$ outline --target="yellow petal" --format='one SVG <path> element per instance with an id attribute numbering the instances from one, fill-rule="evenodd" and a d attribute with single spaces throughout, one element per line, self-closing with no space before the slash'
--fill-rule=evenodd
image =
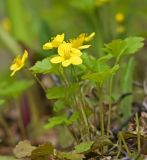
<path id="1" fill-rule="evenodd" d="M 59 45 L 64 41 L 64 33 L 60 35 L 57 35 L 52 41 L 52 46 L 56 48 L 60 46 Z"/>
<path id="2" fill-rule="evenodd" d="M 62 42 L 64 41 L 64 33 L 60 35 L 58 34 L 54 39 L 55 41 Z"/>
<path id="3" fill-rule="evenodd" d="M 10 76 L 13 76 L 16 72 L 17 71 L 13 71 Z"/>
<path id="4" fill-rule="evenodd" d="M 58 53 L 60 56 L 69 55 L 69 53 L 70 53 L 72 48 L 70 43 L 67 43 L 66 42 L 62 43 L 61 45 L 59 45 L 58 49 Z"/>
<path id="5" fill-rule="evenodd" d="M 69 66 L 71 64 L 71 60 L 69 59 L 70 60 L 66 60 L 62 62 L 62 65 L 65 67 Z"/>
<path id="6" fill-rule="evenodd" d="M 22 66 L 18 66 L 14 64 L 14 66 L 13 64 L 10 68 L 13 72 L 12 71 L 11 76 L 13 76 L 16 72 L 22 68 Z"/>
<path id="7" fill-rule="evenodd" d="M 22 57 L 22 63 L 26 63 L 25 62 L 28 57 L 28 53 L 25 49 L 23 56 Z"/>
<path id="8" fill-rule="evenodd" d="M 85 33 L 82 33 L 78 36 L 84 38 L 85 38 L 86 33 L 85 35 Z"/>
<path id="9" fill-rule="evenodd" d="M 18 66 L 17 64 L 13 64 L 10 66 L 10 70 L 15 70 L 19 67 Z"/>
<path id="10" fill-rule="evenodd" d="M 73 56 L 71 59 L 71 63 L 74 65 L 78 65 L 82 64 L 82 59 L 81 58 L 77 56 Z"/>
<path id="11" fill-rule="evenodd" d="M 82 54 L 82 53 L 79 49 L 73 48 L 70 50 L 72 51 L 72 55 L 77 56 L 81 56 Z"/>
<path id="12" fill-rule="evenodd" d="M 25 64 L 25 62 L 28 57 L 28 52 L 25 50 L 23 55 L 21 59 L 21 57 L 19 54 L 13 61 L 12 65 L 10 66 L 10 70 L 14 71 L 11 73 L 11 75 L 12 77 L 15 73 L 16 72 L 22 68 Z"/>
<path id="13" fill-rule="evenodd" d="M 85 33 L 81 33 L 83 34 L 80 34 L 77 38 L 73 39 L 70 40 L 70 42 L 73 48 L 78 48 L 83 44 L 85 37 Z"/>
<path id="14" fill-rule="evenodd" d="M 79 49 L 86 49 L 90 47 L 92 45 L 82 45 L 84 46 L 80 46 Z"/>
<path id="15" fill-rule="evenodd" d="M 88 36 L 86 36 L 84 41 L 87 42 L 91 41 L 95 35 L 95 32 L 93 32 Z"/>
<path id="16" fill-rule="evenodd" d="M 59 63 L 63 61 L 63 58 L 61 56 L 57 56 L 55 57 L 54 57 L 50 60 L 52 64 L 53 63 Z"/>
<path id="17" fill-rule="evenodd" d="M 46 50 L 53 49 L 52 43 L 50 42 L 48 42 L 43 45 L 43 49 Z"/>

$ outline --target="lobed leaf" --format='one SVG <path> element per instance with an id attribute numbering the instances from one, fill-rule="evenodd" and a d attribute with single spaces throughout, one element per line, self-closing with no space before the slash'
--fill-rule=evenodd
<path id="1" fill-rule="evenodd" d="M 139 49 L 143 47 L 144 45 L 143 40 L 144 42 L 144 38 L 140 37 L 129 37 L 123 40 L 120 39 L 114 40 L 111 42 L 107 44 L 105 44 L 105 48 L 103 50 L 109 54 L 113 55 L 115 57 L 120 58 L 121 55 L 127 55 L 136 53 Z"/>
<path id="2" fill-rule="evenodd" d="M 64 99 L 60 99 L 58 100 L 54 103 L 53 110 L 56 112 L 58 112 L 65 108 L 67 106 Z"/>
<path id="3" fill-rule="evenodd" d="M 49 119 L 49 121 L 45 126 L 45 128 L 49 129 L 55 127 L 59 125 L 66 124 L 66 125 L 70 125 L 76 121 L 79 117 L 79 113 L 77 112 L 73 113 L 69 118 L 66 114 L 59 116 L 54 116 L 54 117 Z"/>
<path id="4" fill-rule="evenodd" d="M 49 129 L 59 125 L 64 124 L 65 120 L 66 122 L 67 116 L 66 115 L 63 115 L 59 116 L 54 116 L 54 117 L 49 119 L 49 121 L 45 126 L 46 129 Z"/>
<path id="5" fill-rule="evenodd" d="M 124 41 L 120 39 L 116 39 L 118 40 L 113 40 L 113 41 L 107 44 L 105 44 L 105 48 L 103 50 L 109 54 L 113 55 L 115 57 L 119 57 L 124 53 L 127 48 L 127 43 Z"/>
<path id="6" fill-rule="evenodd" d="M 83 142 L 81 143 L 76 146 L 75 147 L 75 152 L 78 153 L 82 153 L 86 152 L 90 150 L 94 142 L 95 141 L 86 141 L 88 142 Z"/>
<path id="7" fill-rule="evenodd" d="M 119 65 L 115 65 L 113 68 L 105 69 L 105 70 L 101 72 L 89 73 L 83 76 L 82 78 L 85 79 L 92 80 L 100 84 L 100 85 L 112 75 L 119 69 Z"/>
<path id="8" fill-rule="evenodd" d="M 129 37 L 124 40 L 125 41 L 127 45 L 127 50 L 126 48 L 125 54 L 133 54 L 138 51 L 138 50 L 144 46 L 144 42 L 143 44 L 144 38 L 140 37 Z"/>
<path id="9" fill-rule="evenodd" d="M 57 71 L 55 65 L 52 65 L 49 58 L 46 58 L 41 61 L 37 61 L 34 66 L 33 66 L 29 69 L 34 72 L 32 73 L 43 73 L 41 74 L 50 73 L 57 73 Z"/>

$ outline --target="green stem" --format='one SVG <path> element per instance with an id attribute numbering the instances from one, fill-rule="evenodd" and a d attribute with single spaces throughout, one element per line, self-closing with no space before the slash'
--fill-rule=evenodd
<path id="1" fill-rule="evenodd" d="M 86 128 L 86 129 L 88 133 L 88 135 L 90 135 L 89 128 L 88 120 L 83 108 L 83 105 L 80 104 L 80 107 L 83 118 Z"/>
<path id="2" fill-rule="evenodd" d="M 118 139 L 118 145 L 117 143 L 118 147 L 118 154 L 117 152 L 116 160 L 118 160 L 119 157 L 121 152 L 122 144 L 120 139 Z"/>
<path id="3" fill-rule="evenodd" d="M 103 103 L 102 96 L 101 89 L 100 87 L 100 91 L 99 96 L 100 94 L 99 99 L 99 111 L 100 121 L 101 135 L 104 136 L 104 114 L 103 107 Z"/>
<path id="4" fill-rule="evenodd" d="M 67 127 L 69 131 L 78 145 L 79 141 L 77 135 L 74 131 L 73 127 L 71 125 L 70 127 L 64 126 Z"/>
<path id="5" fill-rule="evenodd" d="M 37 75 L 32 73 L 32 74 L 34 78 L 39 84 L 46 94 L 46 89 L 45 88 L 42 84 L 40 80 L 37 76 Z"/>
<path id="6" fill-rule="evenodd" d="M 80 108 L 83 118 L 85 125 L 88 135 L 89 138 L 90 136 L 89 125 L 88 120 L 86 114 L 84 110 L 85 102 L 83 98 L 83 96 L 81 90 L 81 88 L 80 91 L 81 92 L 79 92 L 81 100 Z M 78 80 L 78 78 L 76 74 L 75 68 L 73 65 L 72 67 L 73 73 L 72 71 L 73 76 L 76 80 L 76 81 L 78 84 L 80 89 L 80 86 Z"/>
<path id="7" fill-rule="evenodd" d="M 62 66 L 61 65 L 59 69 L 59 73 L 61 77 L 61 78 L 63 81 L 65 86 L 68 87 L 69 86 L 69 82 L 64 71 Z"/>
<path id="8" fill-rule="evenodd" d="M 37 76 L 37 75 L 30 71 L 30 70 L 27 66 L 26 68 L 31 74 L 36 82 L 38 83 L 45 93 L 46 93 L 46 89 L 45 88 L 42 84 L 42 83 L 38 77 Z"/>
<path id="9" fill-rule="evenodd" d="M 59 73 L 63 82 L 64 82 L 65 86 L 65 87 L 69 87 L 70 82 L 69 82 L 63 69 L 62 66 L 60 66 Z M 77 111 L 79 111 L 79 107 L 78 109 L 79 104 L 76 99 L 76 96 L 74 95 L 70 97 L 73 99 L 73 100 L 75 104 Z M 82 127 L 81 121 L 78 121 L 79 126 L 81 126 L 81 128 L 79 128 L 80 133 L 82 138 L 83 138 L 84 134 L 81 129 Z M 83 115 L 83 114 L 82 113 L 82 115 Z M 84 118 L 83 117 L 83 119 L 84 119 Z"/>
<path id="10" fill-rule="evenodd" d="M 140 135 L 139 122 L 138 113 L 136 113 L 136 126 L 137 138 L 137 142 L 138 152 L 139 154 L 141 150 L 141 146 Z"/>
<path id="11" fill-rule="evenodd" d="M 109 89 L 109 98 L 110 96 L 109 103 L 108 116 L 107 130 L 107 136 L 109 136 L 110 131 L 111 117 L 112 108 L 111 101 L 112 88 L 113 78 L 113 74 L 110 80 Z"/>
<path id="12" fill-rule="evenodd" d="M 121 132 L 119 134 L 120 139 L 121 139 L 124 145 L 124 147 L 129 157 L 131 154 L 127 145 L 123 136 Z"/>

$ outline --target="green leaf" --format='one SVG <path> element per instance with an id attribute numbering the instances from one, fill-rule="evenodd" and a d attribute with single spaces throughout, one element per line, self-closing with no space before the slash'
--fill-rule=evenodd
<path id="1" fill-rule="evenodd" d="M 53 99 L 64 98 L 66 94 L 65 91 L 65 87 L 61 86 L 56 86 L 58 87 L 53 87 L 48 89 L 47 92 L 46 96 L 47 96 L 48 99 Z"/>
<path id="2" fill-rule="evenodd" d="M 75 147 L 75 152 L 78 153 L 82 153 L 86 152 L 90 150 L 94 142 L 95 141 L 89 141 L 87 142 L 83 142 L 76 146 Z"/>
<path id="3" fill-rule="evenodd" d="M 49 122 L 44 126 L 47 130 L 48 129 L 55 127 L 59 125 L 66 124 L 66 125 L 70 125 L 74 122 L 79 118 L 79 114 L 80 113 L 77 112 L 73 113 L 69 118 L 66 114 L 58 116 L 56 116 L 52 117 L 54 118 L 49 118 L 49 121 L 48 119 Z"/>
<path id="4" fill-rule="evenodd" d="M 65 108 L 67 106 L 64 99 L 60 99 L 58 100 L 54 103 L 53 110 L 56 112 L 58 112 Z"/>
<path id="5" fill-rule="evenodd" d="M 66 92 L 69 97 L 74 94 L 78 92 L 79 88 L 79 84 L 77 83 L 73 83 L 69 85 L 70 86 L 66 88 Z"/>
<path id="6" fill-rule="evenodd" d="M 16 146 L 14 150 L 14 153 L 17 158 L 23 158 L 31 156 L 32 151 L 36 149 L 36 147 L 32 146 L 28 140 L 23 140 L 25 141 L 20 141 Z"/>
<path id="7" fill-rule="evenodd" d="M 41 145 L 34 150 L 33 151 L 31 155 L 31 160 L 46 160 L 50 159 L 50 156 L 54 154 L 54 146 L 53 148 L 52 144 L 48 143 Z"/>
<path id="8" fill-rule="evenodd" d="M 127 45 L 127 50 L 126 48 L 125 54 L 133 54 L 138 51 L 138 50 L 144 46 L 144 42 L 143 44 L 144 38 L 140 37 L 129 37 L 124 40 L 125 41 Z"/>
<path id="9" fill-rule="evenodd" d="M 127 48 L 127 42 L 124 41 L 120 39 L 116 40 L 114 40 L 111 42 L 107 44 L 105 44 L 105 48 L 103 50 L 109 54 L 113 55 L 115 57 L 119 57 L 124 53 Z"/>
<path id="10" fill-rule="evenodd" d="M 107 55 L 100 57 L 97 61 L 97 63 L 105 63 L 109 60 L 113 58 L 112 54 L 107 54 Z"/>
<path id="11" fill-rule="evenodd" d="M 52 118 L 50 118 L 48 123 L 44 126 L 46 129 L 49 129 L 54 127 L 65 123 L 67 118 L 67 116 L 66 115 L 62 115 L 60 116 L 56 116 Z"/>
<path id="12" fill-rule="evenodd" d="M 63 152 L 59 152 L 58 154 L 61 159 L 74 160 L 83 160 L 84 156 L 85 155 L 74 153 L 69 153 Z"/>
<path id="13" fill-rule="evenodd" d="M 69 98 L 72 94 L 76 93 L 79 87 L 80 86 L 76 83 L 75 83 L 71 84 L 71 85 L 67 87 L 63 86 L 58 86 L 50 88 L 47 90 L 47 94 L 46 95 L 48 99 L 55 99 L 67 97 L 69 96 Z"/>
<path id="14" fill-rule="evenodd" d="M 92 150 L 96 150 L 97 149 L 108 145 L 112 145 L 113 144 L 112 141 L 107 137 L 109 136 L 104 136 L 106 135 L 102 136 L 97 136 L 93 144 L 92 149 Z"/>
<path id="15" fill-rule="evenodd" d="M 72 122 L 74 122 L 79 118 L 79 114 L 80 113 L 76 112 L 72 114 L 70 118 L 67 118 L 65 122 L 67 124 L 65 125 L 70 125 L 74 123 Z"/>
<path id="16" fill-rule="evenodd" d="M 108 79 L 109 77 L 110 79 L 110 76 L 114 74 L 119 68 L 119 65 L 115 65 L 114 67 L 109 69 L 105 69 L 104 71 L 100 72 L 93 73 L 89 73 L 83 76 L 82 78 L 85 79 L 92 80 L 98 82 L 101 86 L 103 82 L 104 84 L 104 81 Z"/>
<path id="17" fill-rule="evenodd" d="M 82 56 L 83 63 L 87 68 L 92 69 L 93 69 L 93 68 L 95 65 L 96 61 L 95 57 L 92 56 L 86 53 L 83 53 Z"/>
<path id="18" fill-rule="evenodd" d="M 41 61 L 37 61 L 34 66 L 29 69 L 32 71 L 34 72 L 32 73 L 44 73 L 42 74 L 49 73 L 56 73 L 57 71 L 55 65 L 52 65 L 49 58 L 46 58 Z"/>
<path id="19" fill-rule="evenodd" d="M 120 58 L 121 55 L 133 54 L 138 51 L 138 50 L 144 46 L 144 42 L 143 44 L 144 38 L 140 37 L 129 37 L 123 40 L 119 39 L 118 40 L 114 40 L 111 42 L 107 44 L 105 44 L 105 48 L 103 50 L 108 53 L 112 55 L 117 58 Z"/>
<path id="20" fill-rule="evenodd" d="M 123 74 L 121 78 L 121 89 L 122 93 L 120 94 L 128 93 L 128 92 L 132 93 L 133 91 L 133 77 L 135 61 L 133 57 L 131 58 L 130 59 L 127 64 L 125 63 L 124 62 L 124 67 L 122 67 L 124 71 L 123 70 Z M 128 119 L 131 115 L 132 109 L 132 105 L 131 105 L 133 98 L 132 96 L 129 96 L 127 97 L 122 101 L 120 106 L 120 110 L 123 114 L 125 119 Z"/>
<path id="21" fill-rule="evenodd" d="M 18 80 L 13 82 L 9 82 L 5 81 L 7 82 L 2 82 L 0 85 L 0 96 L 5 97 L 5 96 L 8 97 L 10 96 L 15 97 L 19 96 L 19 95 L 31 86 L 33 85 L 34 81 L 30 80 L 19 80 L 18 82 Z"/>
<path id="22" fill-rule="evenodd" d="M 94 59 L 96 58 L 92 56 L 85 53 L 83 53 L 82 57 L 83 61 L 83 65 L 86 66 L 89 71 L 95 72 L 99 72 L 109 68 L 109 66 L 105 63 L 114 56 L 110 55 L 112 54 L 109 54 L 98 59 Z M 87 70 L 86 71 L 87 73 Z"/>

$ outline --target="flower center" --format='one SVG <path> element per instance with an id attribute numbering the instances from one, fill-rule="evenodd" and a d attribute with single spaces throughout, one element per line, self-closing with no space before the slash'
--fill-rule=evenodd
<path id="1" fill-rule="evenodd" d="M 17 59 L 15 62 L 15 63 L 18 67 L 22 65 L 22 63 L 21 59 Z"/>
<path id="2" fill-rule="evenodd" d="M 69 53 L 65 53 L 67 54 L 64 54 L 64 59 L 67 60 L 71 58 L 71 55 Z"/>

